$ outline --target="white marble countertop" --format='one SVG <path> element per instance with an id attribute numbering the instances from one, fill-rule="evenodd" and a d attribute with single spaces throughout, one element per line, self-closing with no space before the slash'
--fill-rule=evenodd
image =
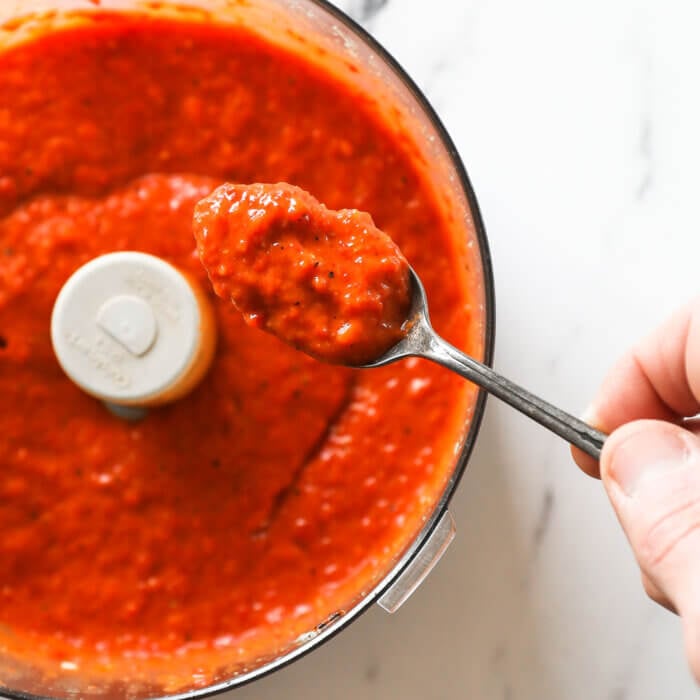
<path id="1" fill-rule="evenodd" d="M 362 22 L 398 59 L 428 95 L 457 144 L 475 187 L 492 247 L 497 293 L 497 369 L 572 412 L 582 411 L 608 367 L 624 349 L 680 303 L 698 293 L 700 158 L 700 6 L 696 0 L 589 0 L 585 3 L 547 0 L 338 0 L 337 4 Z M 283 698 L 445 700 L 686 700 L 699 695 L 687 671 L 677 619 L 645 598 L 634 562 L 600 485 L 577 471 L 564 443 L 497 402 L 490 401 L 476 451 L 452 506 L 459 534 L 441 563 L 410 601 L 394 617 L 374 609 L 324 647 L 276 674 L 233 693 L 238 700 Z"/>

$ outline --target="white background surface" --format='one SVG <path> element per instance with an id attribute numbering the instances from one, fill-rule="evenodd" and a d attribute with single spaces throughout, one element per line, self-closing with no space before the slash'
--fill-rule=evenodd
<path id="1" fill-rule="evenodd" d="M 337 4 L 357 18 L 392 52 L 427 93 L 456 142 L 476 189 L 492 247 L 497 291 L 497 369 L 563 407 L 580 413 L 615 357 L 678 305 L 700 291 L 698 206 L 700 187 L 700 5 L 695 1 L 590 0 L 582 3 L 569 0 L 342 0 Z M 373 609 L 329 644 L 287 669 L 232 694 L 239 700 L 320 698 L 324 699 L 625 700 L 691 699 L 698 695 L 685 666 L 678 621 L 644 597 L 635 565 L 599 484 L 577 472 L 562 441 L 491 400 L 475 454 L 452 506 L 459 534 L 442 562 L 411 600 L 393 617 Z"/>

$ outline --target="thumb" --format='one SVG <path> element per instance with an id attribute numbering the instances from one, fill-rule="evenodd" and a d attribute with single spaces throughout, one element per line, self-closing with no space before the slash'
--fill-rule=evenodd
<path id="1" fill-rule="evenodd" d="M 651 588 L 669 600 L 682 617 L 688 658 L 696 678 L 700 683 L 700 439 L 692 433 L 674 424 L 656 421 L 635 421 L 615 431 L 606 442 L 601 457 L 601 474 L 610 499 L 629 540 L 641 569 Z"/>

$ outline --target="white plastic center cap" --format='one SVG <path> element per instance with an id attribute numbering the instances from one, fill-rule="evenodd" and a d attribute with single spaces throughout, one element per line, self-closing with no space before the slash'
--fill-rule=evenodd
<path id="1" fill-rule="evenodd" d="M 121 295 L 112 298 L 103 304 L 98 313 L 96 321 L 98 326 L 132 354 L 139 357 L 145 354 L 153 344 L 157 333 L 157 326 L 155 316 L 149 304 L 139 297 Z"/>
<path id="2" fill-rule="evenodd" d="M 86 392 L 107 402 L 125 405 L 147 405 L 172 400 L 193 387 L 206 370 L 213 353 L 213 340 L 202 336 L 214 333 L 208 302 L 194 284 L 173 266 L 154 256 L 135 252 L 122 252 L 102 256 L 91 261 L 76 271 L 63 287 L 55 302 L 51 323 L 52 342 L 59 362 L 68 376 Z"/>

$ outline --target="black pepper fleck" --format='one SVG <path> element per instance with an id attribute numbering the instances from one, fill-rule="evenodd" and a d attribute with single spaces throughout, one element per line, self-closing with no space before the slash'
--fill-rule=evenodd
<path id="1" fill-rule="evenodd" d="M 328 276 L 329 278 L 333 279 L 335 277 L 335 273 L 333 271 L 329 271 Z"/>

